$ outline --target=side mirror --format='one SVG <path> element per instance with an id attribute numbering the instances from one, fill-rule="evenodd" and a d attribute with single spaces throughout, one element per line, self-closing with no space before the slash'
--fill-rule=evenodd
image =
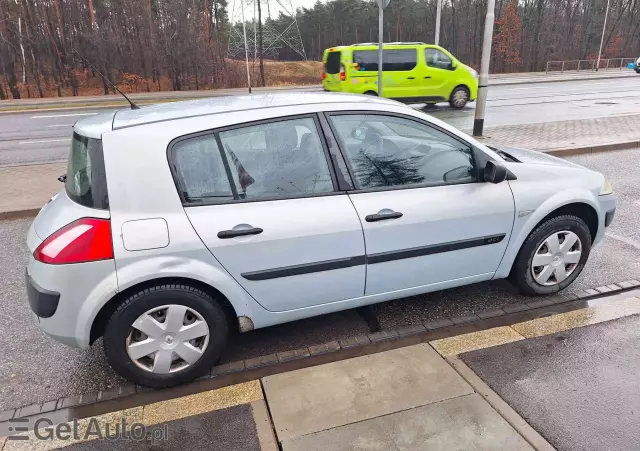
<path id="1" fill-rule="evenodd" d="M 357 127 L 352 130 L 351 135 L 354 138 L 360 141 L 362 141 L 366 138 L 367 130 L 365 127 Z"/>
<path id="2" fill-rule="evenodd" d="M 484 170 L 484 177 L 485 181 L 490 182 L 495 184 L 503 182 L 507 177 L 507 170 L 505 166 L 495 161 L 489 160 L 486 164 Z"/>

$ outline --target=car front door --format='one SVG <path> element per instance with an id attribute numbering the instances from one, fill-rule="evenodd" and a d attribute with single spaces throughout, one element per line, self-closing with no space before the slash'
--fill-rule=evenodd
<path id="1" fill-rule="evenodd" d="M 364 244 L 360 221 L 347 194 L 336 190 L 336 179 L 328 163 L 326 144 L 319 133 L 317 117 L 311 115 L 243 125 L 179 140 L 173 144 L 170 153 L 173 172 L 181 193 L 188 218 L 204 243 L 236 281 L 267 310 L 279 312 L 363 296 L 365 279 Z"/>
<path id="2" fill-rule="evenodd" d="M 453 281 L 461 283 L 490 279 L 502 260 L 514 222 L 514 202 L 508 182 L 494 184 L 481 181 L 473 149 L 470 145 L 426 123 L 410 117 L 367 112 L 348 114 L 340 113 L 327 114 L 351 169 L 356 189 L 349 194 L 363 225 L 367 257 L 366 294 L 371 295 Z"/>
<path id="3" fill-rule="evenodd" d="M 452 59 L 439 49 L 433 48 L 425 48 L 424 52 L 423 81 L 421 88 L 421 93 L 426 99 L 441 100 L 449 100 L 448 96 L 453 87 L 448 86 L 452 75 Z"/>

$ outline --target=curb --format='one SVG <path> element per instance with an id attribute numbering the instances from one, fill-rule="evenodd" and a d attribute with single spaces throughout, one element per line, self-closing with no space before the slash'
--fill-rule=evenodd
<path id="1" fill-rule="evenodd" d="M 640 147 L 640 140 L 629 141 L 610 144 L 604 144 L 580 147 L 569 148 L 552 149 L 541 153 L 549 154 L 560 157 L 573 156 L 583 154 L 595 153 L 608 151 L 623 150 L 635 147 Z"/>
<path id="2" fill-rule="evenodd" d="M 16 210 L 10 211 L 0 212 L 0 220 L 9 220 L 29 218 L 34 217 L 38 214 L 42 207 L 38 208 L 31 208 L 20 210 Z"/>
<path id="3" fill-rule="evenodd" d="M 602 152 L 609 151 L 624 150 L 635 147 L 640 147 L 640 140 L 634 140 L 625 142 L 570 148 L 553 149 L 539 152 L 559 157 L 563 157 Z M 29 208 L 17 210 L 0 211 L 0 220 L 21 219 L 36 216 L 42 207 L 36 208 Z M 482 142 L 485 138 L 481 137 L 476 139 Z"/>
<path id="4" fill-rule="evenodd" d="M 155 390 L 130 384 L 90 393 L 85 393 L 14 408 L 0 412 L 0 423 L 16 418 L 26 418 L 65 409 L 73 409 L 71 414 L 81 419 L 83 415 L 93 415 L 129 408 L 248 381 L 270 375 L 379 352 L 504 325 L 510 325 L 531 319 L 583 308 L 582 301 L 617 294 L 640 287 L 640 281 L 635 279 L 565 294 L 558 294 L 549 298 L 508 305 L 503 308 L 482 311 L 469 315 L 453 317 L 417 324 L 407 325 L 396 329 L 379 331 L 301 348 L 227 363 L 213 367 L 209 373 L 188 384 L 161 390 Z"/>

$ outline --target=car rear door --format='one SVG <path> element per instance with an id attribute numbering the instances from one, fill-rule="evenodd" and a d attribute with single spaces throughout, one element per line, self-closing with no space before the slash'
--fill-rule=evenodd
<path id="1" fill-rule="evenodd" d="M 384 113 L 363 112 L 347 114 L 342 112 L 327 114 L 351 169 L 356 189 L 349 194 L 363 225 L 367 255 L 366 296 L 411 288 L 446 283 L 461 284 L 490 279 L 497 268 L 505 252 L 514 221 L 514 201 L 508 182 L 497 184 L 481 182 L 474 152 L 470 145 L 447 133 L 415 118 Z"/>
<path id="2" fill-rule="evenodd" d="M 364 243 L 360 221 L 347 194 L 338 190 L 333 168 L 328 162 L 326 144 L 320 134 L 316 115 L 306 115 L 240 125 L 210 133 L 180 139 L 171 145 L 170 157 L 175 179 L 183 198 L 186 213 L 199 236 L 212 253 L 241 286 L 267 310 L 280 312 L 363 296 L 365 278 Z"/>

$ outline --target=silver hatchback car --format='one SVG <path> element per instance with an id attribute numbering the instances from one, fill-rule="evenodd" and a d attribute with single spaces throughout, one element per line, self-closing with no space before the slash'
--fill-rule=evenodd
<path id="1" fill-rule="evenodd" d="M 554 157 L 530 151 L 490 148 L 442 122 L 394 101 L 355 95 L 312 93 L 226 97 L 158 105 L 97 115 L 75 124 L 64 190 L 52 198 L 35 219 L 26 239 L 32 253 L 26 273 L 28 298 L 42 331 L 68 345 L 85 349 L 102 336 L 107 359 L 116 371 L 134 383 L 156 387 L 174 385 L 200 376 L 221 358 L 231 329 L 242 332 L 345 309 L 508 276 L 524 295 L 546 295 L 563 289 L 576 278 L 612 220 L 617 200 L 603 175 Z"/>

